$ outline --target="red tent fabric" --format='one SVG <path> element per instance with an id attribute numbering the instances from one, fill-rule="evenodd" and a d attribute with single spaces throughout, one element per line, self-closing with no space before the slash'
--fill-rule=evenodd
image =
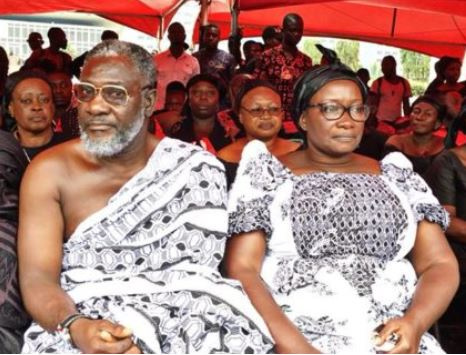
<path id="1" fill-rule="evenodd" d="M 0 14 L 25 14 L 49 12 L 60 11 L 71 11 L 84 12 L 96 14 L 114 21 L 155 36 L 159 33 L 159 27 L 162 22 L 164 30 L 176 10 L 185 0 L 117 0 L 113 1 L 101 0 L 36 0 L 32 1 L 2 0 L 0 3 Z"/>
<path id="2" fill-rule="evenodd" d="M 355 39 L 389 45 L 412 50 L 439 57 L 443 55 L 448 55 L 463 58 L 466 47 L 466 2 L 462 0 L 415 0 L 411 1 L 391 0 L 366 1 L 322 0 L 295 0 L 287 1 L 285 6 L 282 2 L 275 0 L 239 0 L 240 13 L 239 18 L 239 23 L 243 30 L 245 36 L 258 36 L 265 25 L 276 25 L 280 26 L 284 15 L 291 12 L 296 12 L 303 17 L 305 25 L 304 35 Z M 210 13 L 209 21 L 219 24 L 223 35 L 228 34 L 230 26 L 230 15 L 228 6 Z"/>
<path id="3" fill-rule="evenodd" d="M 466 46 L 466 0 L 361 0 L 357 1 L 339 0 L 290 0 L 286 1 L 272 0 L 237 0 L 241 10 L 239 18 L 240 25 L 244 27 L 244 36 L 259 36 L 264 26 L 271 25 L 280 25 L 285 14 L 291 12 L 301 13 L 305 22 L 305 35 L 355 39 L 384 44 L 413 50 L 436 56 L 447 55 L 463 57 Z M 22 14 L 58 11 L 76 11 L 93 13 L 155 36 L 161 33 L 159 29 L 161 24 L 164 29 L 177 9 L 185 0 L 117 0 L 113 1 L 97 0 L 36 0 L 32 1 L 2 0 L 0 4 L 0 14 Z M 218 23 L 222 29 L 222 34 L 225 39 L 230 31 L 230 0 L 213 0 L 209 20 Z"/>

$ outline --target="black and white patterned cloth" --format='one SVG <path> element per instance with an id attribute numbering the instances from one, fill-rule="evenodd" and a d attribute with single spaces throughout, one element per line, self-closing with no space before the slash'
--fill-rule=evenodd
<path id="1" fill-rule="evenodd" d="M 381 174 L 350 174 L 323 172 L 295 175 L 268 152 L 264 144 L 255 140 L 245 147 L 229 200 L 230 235 L 262 229 L 267 236 L 267 249 L 261 274 L 276 301 L 287 315 L 315 347 L 326 353 L 345 352 L 374 352 L 373 330 L 388 319 L 403 315 L 411 301 L 417 280 L 414 268 L 406 257 L 414 244 L 418 222 L 424 219 L 437 223 L 445 230 L 448 225 L 448 215 L 432 194 L 426 183 L 412 169 L 411 163 L 400 153 L 391 153 L 381 163 Z M 421 341 L 419 352 L 443 352 L 432 335 L 425 334 Z"/>
<path id="2" fill-rule="evenodd" d="M 99 317 L 125 325 L 133 330 L 134 341 L 144 353 L 267 353 L 274 347 L 265 324 L 252 305 L 237 281 L 222 278 L 217 269 L 222 258 L 227 234 L 226 185 L 222 165 L 210 154 L 192 145 L 166 137 L 158 145 L 145 168 L 124 185 L 109 201 L 108 205 L 82 222 L 64 246 L 61 280 L 62 288 L 71 296 L 80 312 L 94 318 Z M 26 333 L 23 352 L 43 352 L 76 353 L 80 351 L 56 333 L 48 333 L 35 322 Z"/>

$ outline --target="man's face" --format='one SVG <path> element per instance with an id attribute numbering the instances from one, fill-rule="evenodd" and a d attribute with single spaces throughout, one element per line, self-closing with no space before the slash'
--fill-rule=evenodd
<path id="1" fill-rule="evenodd" d="M 396 74 L 396 62 L 391 58 L 384 58 L 382 61 L 381 65 L 382 73 L 386 76 L 390 76 Z"/>
<path id="2" fill-rule="evenodd" d="M 299 18 L 291 17 L 286 20 L 283 28 L 282 33 L 285 43 L 295 46 L 299 43 L 302 37 L 303 33 L 303 21 Z"/>
<path id="3" fill-rule="evenodd" d="M 58 107 L 62 108 L 66 108 L 70 105 L 72 96 L 72 83 L 70 77 L 64 73 L 51 73 L 48 78 L 52 85 L 55 104 Z"/>
<path id="4" fill-rule="evenodd" d="M 171 26 L 170 27 L 168 31 L 168 38 L 171 44 L 184 44 L 186 37 L 185 31 L 182 25 L 175 24 Z"/>
<path id="5" fill-rule="evenodd" d="M 66 35 L 64 31 L 56 31 L 50 39 L 50 42 L 54 43 L 56 46 L 62 49 L 66 49 L 67 47 L 67 40 Z"/>
<path id="6" fill-rule="evenodd" d="M 205 119 L 210 118 L 215 115 L 218 110 L 219 98 L 219 94 L 217 88 L 210 83 L 209 82 L 201 81 L 192 86 L 189 90 L 189 104 L 192 112 L 195 117 L 199 119 Z"/>
<path id="7" fill-rule="evenodd" d="M 36 35 L 34 36 L 30 36 L 28 40 L 28 43 L 31 50 L 33 51 L 42 47 L 43 41 L 42 37 L 40 35 Z"/>
<path id="8" fill-rule="evenodd" d="M 99 57 L 91 58 L 83 68 L 81 76 L 81 82 L 90 84 L 97 88 L 98 94 L 90 100 L 86 99 L 86 102 L 80 101 L 78 108 L 81 137 L 87 151 L 99 157 L 110 157 L 118 155 L 134 142 L 144 129 L 145 118 L 149 117 L 152 112 L 149 108 L 153 107 L 154 96 L 154 90 L 146 91 L 144 78 L 132 63 L 128 57 L 115 55 L 111 57 Z M 102 86 L 109 85 L 124 88 L 114 95 L 123 96 L 122 92 L 126 91 L 128 96 L 123 99 L 121 104 L 115 104 L 108 102 L 114 98 L 103 92 Z"/>
<path id="9" fill-rule="evenodd" d="M 166 94 L 165 103 L 165 109 L 169 111 L 172 111 L 181 112 L 183 108 L 183 106 L 186 100 L 186 96 L 185 92 L 181 91 L 171 91 L 173 92 L 169 92 Z"/>
<path id="10" fill-rule="evenodd" d="M 215 27 L 208 27 L 204 34 L 204 42 L 207 48 L 217 48 L 219 40 L 219 30 Z"/>

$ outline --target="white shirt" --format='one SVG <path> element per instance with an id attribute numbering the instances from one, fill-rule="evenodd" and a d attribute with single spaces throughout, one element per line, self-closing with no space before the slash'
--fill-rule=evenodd
<path id="1" fill-rule="evenodd" d="M 165 91 L 168 84 L 173 81 L 179 81 L 186 85 L 190 78 L 200 73 L 200 67 L 197 59 L 184 51 L 180 57 L 174 58 L 169 49 L 154 56 L 154 63 L 156 67 L 157 75 L 157 93 L 155 109 L 163 109 L 165 101 Z"/>
<path id="2" fill-rule="evenodd" d="M 401 109 L 404 98 L 411 96 L 411 89 L 408 81 L 403 78 L 396 84 L 392 84 L 383 77 L 381 80 L 378 79 L 374 81 L 371 87 L 371 91 L 377 94 L 380 94 L 380 98 L 377 113 L 378 120 L 383 121 L 394 121 L 401 116 Z M 402 79 L 404 81 L 403 85 Z"/>

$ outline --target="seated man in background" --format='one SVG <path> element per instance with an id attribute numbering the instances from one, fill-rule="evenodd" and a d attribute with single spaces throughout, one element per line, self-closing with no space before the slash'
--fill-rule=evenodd
<path id="1" fill-rule="evenodd" d="M 69 141 L 38 157 L 26 172 L 21 189 L 19 245 L 20 283 L 25 306 L 35 322 L 26 333 L 23 352 L 146 353 L 163 353 L 214 352 L 233 353 L 268 352 L 273 347 L 265 324 L 255 311 L 238 283 L 221 277 L 217 269 L 222 259 L 227 230 L 226 193 L 223 166 L 209 154 L 197 147 L 168 138 L 159 141 L 146 129 L 155 103 L 155 69 L 149 53 L 135 44 L 117 41 L 104 41 L 88 53 L 81 75 L 81 82 L 75 86 L 82 139 Z"/>
<path id="2" fill-rule="evenodd" d="M 19 292 L 17 273 L 16 243 L 18 219 L 18 200 L 19 184 L 27 162 L 17 141 L 8 132 L 0 132 L 0 353 L 19 353 L 21 350 L 23 334 L 30 320 L 23 309 Z"/>

